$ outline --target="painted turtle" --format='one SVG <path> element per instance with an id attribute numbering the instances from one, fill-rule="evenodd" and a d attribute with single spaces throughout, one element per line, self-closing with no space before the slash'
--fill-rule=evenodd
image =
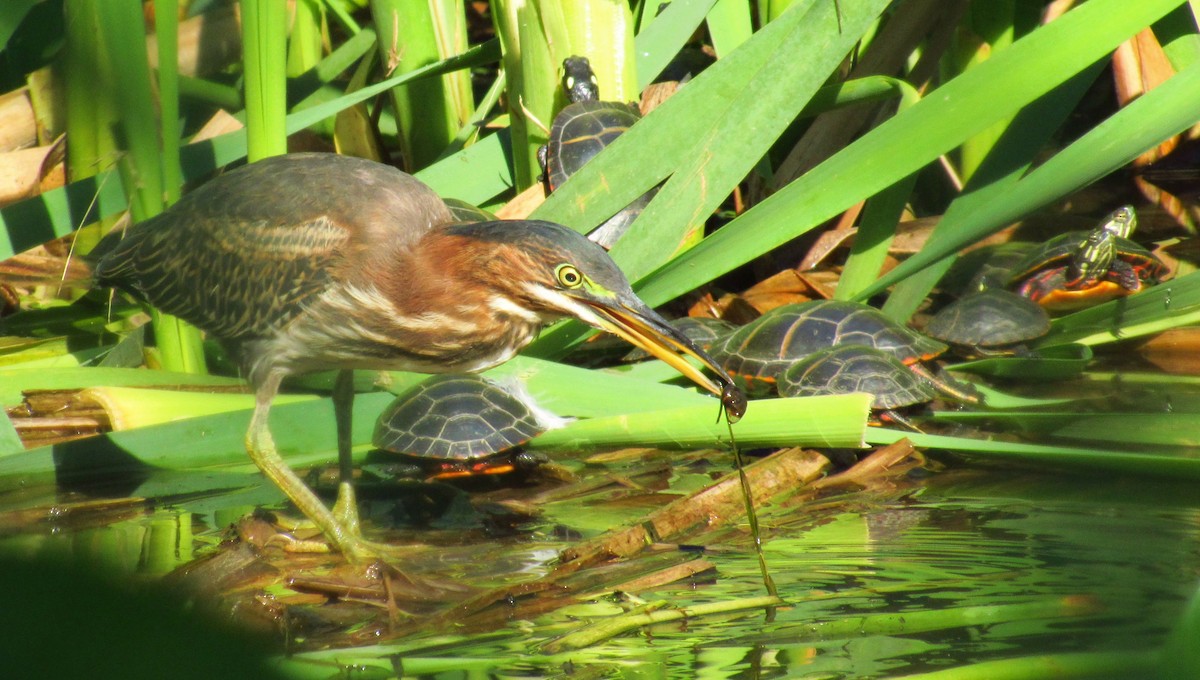
<path id="1" fill-rule="evenodd" d="M 991 288 L 965 296 L 948 305 L 932 318 L 924 331 L 936 339 L 952 345 L 969 354 L 992 355 L 1012 353 L 1023 343 L 1036 339 L 1049 332 L 1050 320 L 1046 310 L 1031 300 L 1006 290 Z"/>
<path id="2" fill-rule="evenodd" d="M 559 112 L 552 124 L 547 145 L 538 150 L 548 191 L 553 191 L 641 118 L 640 110 L 634 104 L 599 100 L 599 91 L 594 73 L 586 57 L 572 56 L 563 61 L 563 86 L 571 103 Z M 624 233 L 656 193 L 656 189 L 647 192 L 611 217 L 589 234 L 589 238 L 607 248 L 611 248 Z"/>
<path id="3" fill-rule="evenodd" d="M 1014 267 L 1026 259 L 1040 244 L 1029 242 L 1006 242 L 977 248 L 959 257 L 940 284 L 943 291 L 963 291 L 962 295 L 994 288 L 1007 288 Z"/>
<path id="4" fill-rule="evenodd" d="M 1076 310 L 1138 292 L 1146 285 L 1155 285 L 1166 272 L 1166 267 L 1152 252 L 1127 238 L 1136 225 L 1136 215 L 1131 206 L 1125 206 L 1112 213 L 1100 226 L 1090 231 L 1073 231 L 1062 234 L 1046 242 L 1014 267 L 1010 275 L 1009 288 L 1018 294 L 1033 300 L 1050 311 L 1061 312 Z"/>
<path id="5" fill-rule="evenodd" d="M 779 375 L 795 362 L 813 353 L 836 345 L 847 344 L 867 345 L 890 354 L 916 370 L 923 370 L 918 363 L 941 354 L 948 348 L 945 344 L 916 332 L 884 316 L 879 310 L 860 303 L 830 300 L 817 300 L 779 307 L 715 342 L 710 349 L 710 356 L 737 380 L 744 383 L 751 392 L 763 393 L 773 388 Z"/>
<path id="6" fill-rule="evenodd" d="M 372 439 L 373 445 L 384 451 L 409 457 L 438 478 L 487 473 L 510 472 L 522 462 L 517 456 L 517 448 L 535 436 L 556 425 L 544 411 L 489 379 L 474 374 L 442 374 L 430 378 L 399 395 L 379 417 Z"/>
<path id="7" fill-rule="evenodd" d="M 937 394 L 934 383 L 910 370 L 902 361 L 892 354 L 864 345 L 847 344 L 827 348 L 814 353 L 794 363 L 780 375 L 778 385 L 781 394 L 788 397 L 832 395 L 865 392 L 873 395 L 872 409 L 878 413 L 881 421 L 897 423 L 914 431 L 921 431 L 897 410 L 931 401 Z"/>

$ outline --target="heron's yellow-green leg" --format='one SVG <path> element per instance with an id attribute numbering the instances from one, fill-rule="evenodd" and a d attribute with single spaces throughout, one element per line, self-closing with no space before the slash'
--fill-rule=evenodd
<path id="1" fill-rule="evenodd" d="M 356 527 L 347 526 L 334 515 L 294 471 L 287 464 L 277 452 L 268 424 L 268 416 L 271 403 L 279 388 L 283 373 L 271 373 L 255 389 L 255 408 L 247 434 L 246 445 L 250 457 L 264 474 L 279 487 L 297 508 L 319 528 L 329 542 L 349 559 L 355 561 L 373 560 L 379 557 L 384 546 L 372 544 L 364 540 Z"/>
<path id="2" fill-rule="evenodd" d="M 332 398 L 335 415 L 339 468 L 339 484 L 337 498 L 333 511 L 335 518 L 345 527 L 357 534 L 361 534 L 361 527 L 356 496 L 353 481 L 353 463 L 351 454 L 353 401 L 354 397 L 353 370 L 345 369 L 337 371 L 333 389 Z"/>

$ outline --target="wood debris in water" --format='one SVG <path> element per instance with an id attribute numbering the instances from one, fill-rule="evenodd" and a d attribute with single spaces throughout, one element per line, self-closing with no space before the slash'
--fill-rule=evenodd
<path id="1" fill-rule="evenodd" d="M 731 473 L 710 486 L 685 497 L 649 514 L 644 520 L 636 525 L 614 531 L 588 543 L 564 551 L 561 556 L 562 563 L 557 572 L 567 573 L 608 559 L 631 556 L 641 551 L 647 544 L 682 538 L 693 530 L 714 527 L 742 518 L 745 514 L 741 487 L 736 473 Z M 746 466 L 746 474 L 756 499 L 769 499 L 785 492 L 790 492 L 820 477 L 830 465 L 829 460 L 817 452 L 799 449 L 786 449 Z"/>

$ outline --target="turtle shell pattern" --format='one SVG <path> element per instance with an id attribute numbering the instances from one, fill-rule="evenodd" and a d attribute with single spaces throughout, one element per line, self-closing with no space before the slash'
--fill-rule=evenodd
<path id="1" fill-rule="evenodd" d="M 1049 316 L 1041 306 L 1026 298 L 1002 289 L 988 289 L 959 299 L 942 309 L 925 328 L 927 334 L 939 340 L 955 345 L 979 348 L 994 348 L 1021 343 L 1040 337 L 1048 332 L 1050 327 Z"/>
<path id="2" fill-rule="evenodd" d="M 773 386 L 778 376 L 795 362 L 811 354 L 836 345 L 866 345 L 890 354 L 906 364 L 911 364 L 940 355 L 948 348 L 945 344 L 916 332 L 888 318 L 875 308 L 860 303 L 830 300 L 818 300 L 778 307 L 713 344 L 709 353 L 732 376 L 745 382 L 748 389 L 761 392 Z"/>
<path id="3" fill-rule="evenodd" d="M 1032 252 L 1013 268 L 1008 286 L 1019 294 L 1036 300 L 1065 285 L 1067 271 L 1074 255 L 1092 232 L 1088 231 L 1072 231 L 1060 235 L 1048 241 L 1040 248 Z M 1139 244 L 1126 238 L 1115 237 L 1116 258 L 1135 269 L 1138 280 L 1134 289 L 1126 292 L 1135 292 L 1143 282 L 1157 283 L 1158 279 L 1165 273 L 1166 267 L 1154 254 Z M 1098 285 L 1106 283 L 1120 283 L 1118 269 L 1110 268 L 1107 276 L 1102 277 Z"/>
<path id="4" fill-rule="evenodd" d="M 864 392 L 874 395 L 872 407 L 878 410 L 893 409 L 931 401 L 937 395 L 934 386 L 911 370 L 901 361 L 891 354 L 864 345 L 839 345 L 815 353 L 798 361 L 780 375 L 779 390 L 782 395 L 790 397 L 807 396 L 818 396 Z"/>
<path id="5" fill-rule="evenodd" d="M 445 460 L 461 461 L 487 457 L 521 445 L 544 430 L 526 404 L 498 384 L 481 376 L 461 374 L 445 374 L 432 377 L 398 396 L 378 418 L 372 441 L 377 448 L 394 453 Z"/>
<path id="6" fill-rule="evenodd" d="M 553 120 L 547 147 L 546 174 L 550 190 L 554 190 L 631 126 L 640 119 L 640 113 L 636 106 L 621 102 L 585 100 L 567 105 Z"/>

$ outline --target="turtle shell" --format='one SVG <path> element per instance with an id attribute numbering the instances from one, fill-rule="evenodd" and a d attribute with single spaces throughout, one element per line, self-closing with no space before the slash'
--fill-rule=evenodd
<path id="1" fill-rule="evenodd" d="M 562 109 L 552 122 L 547 149 L 545 170 L 549 189 L 553 191 L 641 118 L 636 106 L 622 102 L 583 100 L 571 104 Z"/>
<path id="2" fill-rule="evenodd" d="M 872 406 L 876 410 L 894 409 L 931 401 L 937 395 L 934 386 L 914 372 L 894 355 L 864 345 L 837 345 L 814 353 L 792 364 L 779 378 L 779 390 L 782 395 L 790 397 L 841 394 L 864 392 L 874 395 Z"/>
<path id="3" fill-rule="evenodd" d="M 975 292 L 992 288 L 1005 288 L 1009 283 L 1014 266 L 1020 263 L 1034 250 L 1040 247 L 1039 243 L 1014 241 L 980 247 L 963 254 L 957 259 L 939 284 L 942 291 L 964 295 L 970 292 Z"/>
<path id="4" fill-rule="evenodd" d="M 432 459 L 462 461 L 487 457 L 521 445 L 545 430 L 527 404 L 495 382 L 478 375 L 444 374 L 429 378 L 398 396 L 378 418 L 372 441 L 377 448 L 394 453 Z"/>
<path id="5" fill-rule="evenodd" d="M 778 376 L 795 362 L 813 353 L 836 345 L 849 344 L 865 345 L 885 352 L 910 365 L 942 354 L 948 348 L 945 344 L 916 332 L 888 318 L 876 309 L 864 304 L 846 301 L 818 300 L 778 307 L 713 344 L 709 353 L 730 375 L 743 381 L 750 391 L 763 392 L 773 387 Z"/>
<path id="6" fill-rule="evenodd" d="M 947 306 L 931 319 L 925 330 L 928 335 L 952 345 L 989 350 L 993 350 L 1033 340 L 1047 333 L 1050 327 L 1049 316 L 1041 306 L 1026 298 L 1003 289 L 988 289 L 962 298 Z"/>

